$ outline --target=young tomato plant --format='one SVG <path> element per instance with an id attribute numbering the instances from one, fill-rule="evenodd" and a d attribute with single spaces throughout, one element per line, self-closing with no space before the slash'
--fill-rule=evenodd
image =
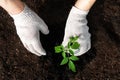
<path id="1" fill-rule="evenodd" d="M 74 61 L 78 61 L 80 59 L 76 56 L 74 56 L 74 51 L 73 50 L 79 49 L 80 45 L 77 41 L 78 40 L 78 36 L 74 37 L 71 37 L 67 45 L 67 46 L 64 47 L 63 45 L 55 46 L 55 53 L 61 53 L 61 54 L 63 58 L 60 64 L 61 65 L 69 64 L 68 65 L 69 69 L 73 71 L 74 72 L 76 72 L 76 68 L 74 62 Z"/>

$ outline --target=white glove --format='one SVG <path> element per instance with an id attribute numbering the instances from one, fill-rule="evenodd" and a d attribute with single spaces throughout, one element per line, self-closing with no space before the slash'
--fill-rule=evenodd
<path id="1" fill-rule="evenodd" d="M 89 11 L 85 11 L 75 8 L 77 7 L 72 7 L 72 8 L 69 14 L 66 25 L 64 38 L 62 43 L 64 47 L 65 46 L 66 46 L 70 38 L 70 37 L 79 36 L 78 42 L 80 43 L 80 48 L 76 50 L 75 51 L 75 56 L 79 56 L 83 54 L 88 51 L 91 47 L 91 43 L 90 36 L 91 36 L 89 32 L 88 31 L 89 29 L 87 25 L 87 21 L 86 17 Z"/>
<path id="2" fill-rule="evenodd" d="M 25 48 L 31 52 L 37 55 L 37 56 L 46 55 L 46 53 L 41 44 L 39 34 L 39 29 L 42 33 L 46 34 L 50 33 L 49 32 L 48 28 L 46 24 L 44 22 L 38 15 L 25 5 L 24 10 L 19 14 L 15 15 L 11 15 L 11 16 L 14 20 L 15 25 L 16 27 L 17 33 L 21 40 Z"/>

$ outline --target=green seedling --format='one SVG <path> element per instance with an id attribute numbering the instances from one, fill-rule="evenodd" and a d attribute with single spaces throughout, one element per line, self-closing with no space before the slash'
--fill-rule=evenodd
<path id="1" fill-rule="evenodd" d="M 61 53 L 61 54 L 63 58 L 60 64 L 61 65 L 69 64 L 68 65 L 69 69 L 73 71 L 74 72 L 76 72 L 76 68 L 74 62 L 74 61 L 78 61 L 80 59 L 76 56 L 74 56 L 74 50 L 79 49 L 80 45 L 77 41 L 78 40 L 78 36 L 74 37 L 71 37 L 67 45 L 67 46 L 64 47 L 63 45 L 55 46 L 55 53 Z"/>

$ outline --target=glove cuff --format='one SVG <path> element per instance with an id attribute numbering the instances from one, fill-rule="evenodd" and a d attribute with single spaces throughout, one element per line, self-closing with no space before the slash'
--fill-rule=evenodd
<path id="1" fill-rule="evenodd" d="M 40 21 L 41 23 L 42 19 L 40 19 L 38 15 L 33 11 L 25 4 L 24 3 L 25 6 L 22 12 L 18 14 L 14 15 L 10 15 L 14 20 L 15 24 L 19 25 L 18 24 L 20 25 L 25 24 L 29 24 L 33 22 L 33 21 L 36 22 Z"/>
<path id="2" fill-rule="evenodd" d="M 86 15 L 89 13 L 89 10 L 87 11 L 76 8 L 78 7 L 73 6 L 70 13 L 81 15 L 81 14 Z"/>
<path id="3" fill-rule="evenodd" d="M 18 14 L 13 15 L 9 14 L 13 19 L 18 19 L 22 17 L 20 16 L 24 17 L 22 16 L 26 17 L 24 16 L 26 15 L 30 12 L 30 8 L 25 4 L 24 3 L 24 8 L 22 12 Z"/>

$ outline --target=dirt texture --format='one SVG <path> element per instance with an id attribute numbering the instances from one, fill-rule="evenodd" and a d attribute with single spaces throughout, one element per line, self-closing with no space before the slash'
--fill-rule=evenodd
<path id="1" fill-rule="evenodd" d="M 7 13 L 6 11 L 1 8 L 0 9 L 0 80 L 120 80 L 120 0 L 97 0 L 96 2 L 90 11 L 88 16 L 87 16 L 89 28 L 90 28 L 90 32 L 92 35 L 91 39 L 92 41 L 92 48 L 85 54 L 79 57 L 80 59 L 79 61 L 75 63 L 76 65 L 77 71 L 76 73 L 70 72 L 66 66 L 59 66 L 59 64 L 62 58 L 58 55 L 54 53 L 54 46 L 57 45 L 61 44 L 64 34 L 64 30 L 67 17 L 70 10 L 75 1 L 73 0 L 24 0 L 28 6 L 38 14 L 46 23 L 49 27 L 50 31 L 50 35 L 45 35 L 41 34 L 41 41 L 43 46 L 47 52 L 46 56 L 39 57 L 33 54 L 32 54 L 25 49 L 16 33 L 16 31 L 13 20 Z"/>

